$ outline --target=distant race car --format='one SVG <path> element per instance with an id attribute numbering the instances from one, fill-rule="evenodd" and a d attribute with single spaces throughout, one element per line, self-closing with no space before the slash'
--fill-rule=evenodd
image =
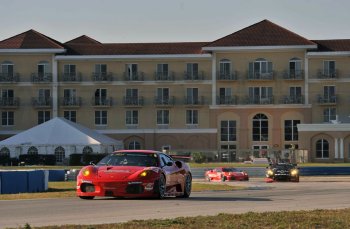
<path id="1" fill-rule="evenodd" d="M 243 171 L 241 171 L 235 168 L 225 167 L 221 167 L 213 169 L 212 169 L 205 172 L 205 177 L 207 181 L 230 181 L 234 180 L 241 181 L 248 181 L 249 179 L 249 177 L 247 173 Z"/>
<path id="2" fill-rule="evenodd" d="M 148 150 L 120 150 L 108 155 L 95 165 L 90 165 L 82 168 L 77 177 L 76 195 L 82 199 L 92 199 L 96 196 L 129 197 L 153 197 L 161 199 L 167 196 L 173 196 L 186 198 L 190 197 L 192 184 L 192 175 L 188 165 L 181 161 L 177 161 L 168 155 L 161 152 Z"/>
<path id="3" fill-rule="evenodd" d="M 286 181 L 299 182 L 299 171 L 295 164 L 289 163 L 278 163 L 274 164 L 271 164 L 266 170 L 266 182 L 281 181 Z"/>

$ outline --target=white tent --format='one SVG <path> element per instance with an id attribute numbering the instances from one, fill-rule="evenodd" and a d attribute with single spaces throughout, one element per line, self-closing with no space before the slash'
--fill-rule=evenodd
<path id="1" fill-rule="evenodd" d="M 85 147 L 90 147 L 94 153 L 109 153 L 117 149 L 123 148 L 123 142 L 111 138 L 83 126 L 60 117 L 58 117 L 50 120 L 2 141 L 0 143 L 0 150 L 5 147 L 9 149 L 12 157 L 16 157 L 22 154 L 27 154 L 28 150 L 33 148 L 37 149 L 39 154 L 54 154 L 56 147 L 61 147 L 64 149 L 66 157 L 73 153 L 82 153 Z"/>

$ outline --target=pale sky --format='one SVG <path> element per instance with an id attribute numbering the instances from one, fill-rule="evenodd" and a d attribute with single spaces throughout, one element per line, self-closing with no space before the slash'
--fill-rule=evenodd
<path id="1" fill-rule="evenodd" d="M 267 19 L 308 39 L 350 39 L 350 0 L 123 0 L 58 0 L 54 1 L 46 0 L 0 0 L 0 20 L 1 24 L 0 41 L 31 29 L 35 30 L 61 42 L 65 42 L 82 35 L 87 35 L 103 43 L 166 42 L 191 41 L 213 41 L 227 35 L 265 19 Z"/>

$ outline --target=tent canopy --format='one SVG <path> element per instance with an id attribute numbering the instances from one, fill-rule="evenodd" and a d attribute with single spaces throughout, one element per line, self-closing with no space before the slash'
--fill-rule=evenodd
<path id="1" fill-rule="evenodd" d="M 23 145 L 118 145 L 122 145 L 122 142 L 111 138 L 83 126 L 79 124 L 72 122 L 61 117 L 57 117 L 50 120 L 32 128 L 11 137 L 0 142 L 0 146 Z"/>

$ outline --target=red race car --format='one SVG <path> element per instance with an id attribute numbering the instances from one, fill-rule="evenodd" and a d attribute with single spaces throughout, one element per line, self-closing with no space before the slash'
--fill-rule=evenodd
<path id="1" fill-rule="evenodd" d="M 243 171 L 237 170 L 236 168 L 224 167 L 220 167 L 218 168 L 212 169 L 205 172 L 205 177 L 207 181 L 224 181 L 229 180 L 227 181 L 233 180 L 244 181 L 248 181 L 249 179 L 249 177 L 247 173 Z"/>
<path id="2" fill-rule="evenodd" d="M 167 196 L 174 196 L 187 198 L 191 195 L 192 179 L 192 175 L 188 165 L 181 161 L 176 161 L 171 157 L 161 152 L 148 150 L 120 150 L 108 155 L 95 165 L 90 165 L 82 168 L 77 177 L 77 181 L 76 194 L 82 199 L 92 199 L 96 196 L 129 197 L 155 197 L 161 199 Z"/>

